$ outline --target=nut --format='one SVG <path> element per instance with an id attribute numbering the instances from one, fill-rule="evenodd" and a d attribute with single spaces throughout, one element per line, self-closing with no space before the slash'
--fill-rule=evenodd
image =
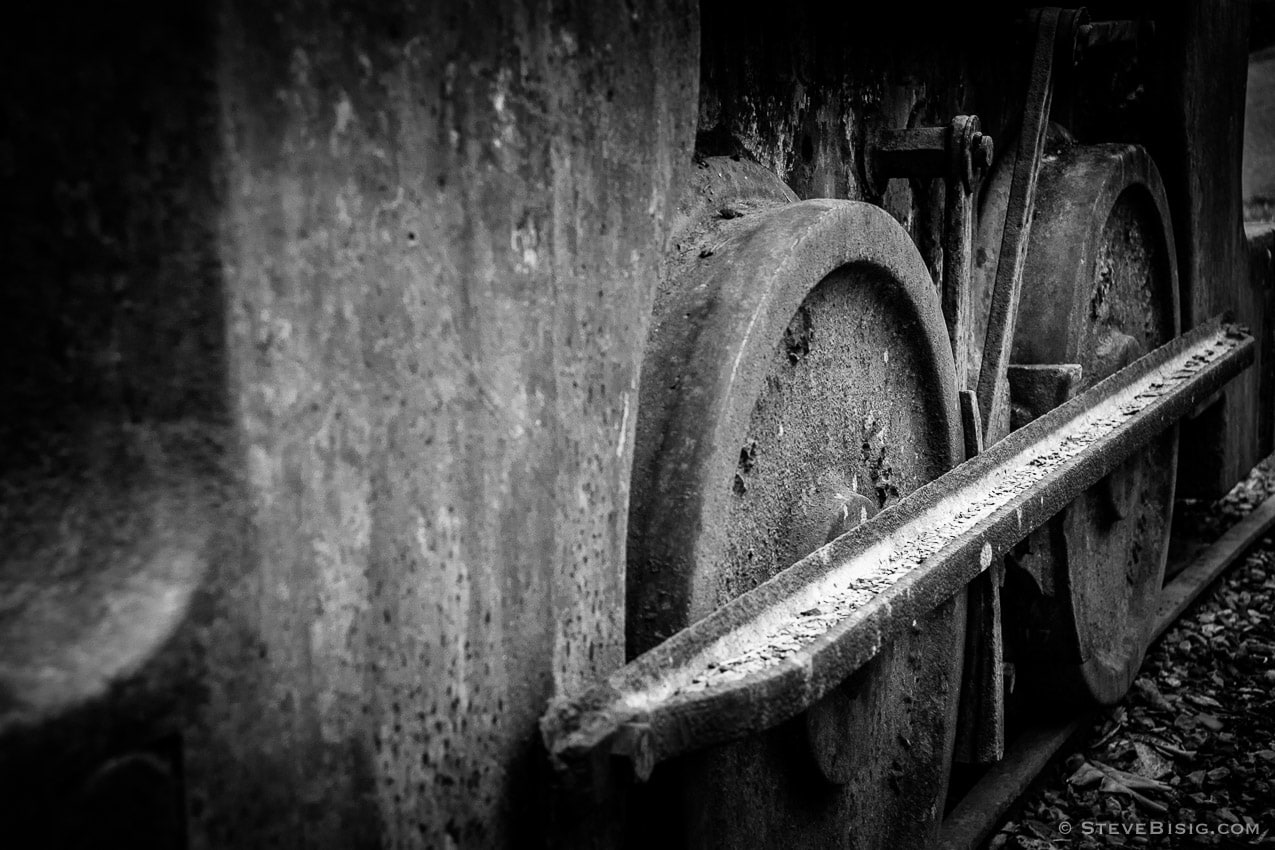
<path id="1" fill-rule="evenodd" d="M 994 143 L 992 137 L 981 133 L 975 133 L 972 142 L 971 158 L 975 171 L 981 172 L 990 168 L 994 158 Z"/>

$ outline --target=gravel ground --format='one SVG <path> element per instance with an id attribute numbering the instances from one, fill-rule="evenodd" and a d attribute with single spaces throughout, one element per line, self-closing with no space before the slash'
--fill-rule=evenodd
<path id="1" fill-rule="evenodd" d="M 1124 702 L 1107 713 L 1077 748 L 1062 751 L 987 845 L 991 848 L 1060 848 L 1139 847 L 1275 847 L 1275 535 L 1269 535 L 1198 601 L 1149 651 L 1141 673 Z M 1181 522 L 1195 535 L 1212 538 L 1275 491 L 1275 459 L 1268 458 L 1219 503 L 1180 505 Z"/>

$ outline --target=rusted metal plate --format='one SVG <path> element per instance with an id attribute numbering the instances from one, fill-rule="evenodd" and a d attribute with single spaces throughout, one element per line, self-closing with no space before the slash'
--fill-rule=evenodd
<path id="1" fill-rule="evenodd" d="M 668 288 L 661 293 L 643 376 L 629 541 L 630 646 L 647 647 L 724 604 L 953 466 L 962 456 L 951 359 L 937 294 L 916 249 L 900 226 L 876 207 L 841 200 L 785 204 L 782 191 L 759 192 L 743 163 L 708 159 L 700 174 L 716 176 L 705 188 L 707 222 L 688 222 Z M 953 600 L 923 619 L 857 675 L 812 706 L 805 720 L 680 760 L 657 774 L 632 805 L 634 821 L 659 835 L 643 836 L 648 843 L 732 846 L 828 846 L 852 831 L 866 846 L 894 840 L 911 847 L 933 836 L 945 790 L 964 632 L 964 600 Z M 746 197 L 730 199 L 737 187 L 748 189 Z"/>
<path id="2" fill-rule="evenodd" d="M 1164 191 L 1156 168 L 1142 148 L 1126 144 L 1058 148 L 1042 163 L 1035 221 L 1026 261 L 1021 313 L 1014 343 L 1015 377 L 1011 390 L 1016 409 L 1036 416 L 1049 402 L 1089 388 L 1178 333 L 1178 293 L 1174 243 Z M 1045 587 L 1056 586 L 1056 596 L 1037 598 L 1033 590 L 1008 601 L 1007 611 L 1018 637 L 1019 672 L 1027 683 L 1056 696 L 1112 702 L 1124 694 L 1142 658 L 1155 599 L 1162 584 L 1172 511 L 1176 463 L 1176 429 L 1171 429 L 1085 494 L 1019 552 L 1018 561 Z M 1045 375 L 1058 373 L 1053 388 Z"/>
<path id="3" fill-rule="evenodd" d="M 678 193 L 689 177 L 697 117 L 699 14 L 697 4 L 536 6 L 514 3 L 351 3 L 330 14 L 235 0 L 159 7 L 41 9 L 0 31 L 4 78 L 42 81 L 2 91 L 4 186 L 0 431 L 0 724 L 38 722 L 0 740 L 0 843 L 8 847 L 118 846 L 98 829 L 81 845 L 56 840 L 76 797 L 55 793 L 63 759 L 94 764 L 179 732 L 190 847 L 505 847 L 567 844 L 543 830 L 537 722 L 548 700 L 623 665 L 624 535 L 640 358 Z"/>
<path id="4" fill-rule="evenodd" d="M 559 763 L 569 763 L 602 749 L 631 759 L 642 776 L 657 762 L 677 754 L 771 727 L 807 708 L 879 652 L 884 644 L 957 592 L 1016 543 L 1147 444 L 1252 361 L 1254 340 L 1234 327 L 1213 321 L 1163 346 L 925 487 L 651 650 L 576 699 L 555 703 L 542 721 L 547 747 Z"/>

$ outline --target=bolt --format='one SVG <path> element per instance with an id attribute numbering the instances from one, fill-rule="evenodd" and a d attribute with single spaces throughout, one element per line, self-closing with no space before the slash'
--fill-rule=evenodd
<path id="1" fill-rule="evenodd" d="M 976 172 L 981 172 L 990 168 L 994 157 L 994 143 L 993 138 L 980 132 L 976 132 L 973 137 L 971 155 L 973 165 Z"/>

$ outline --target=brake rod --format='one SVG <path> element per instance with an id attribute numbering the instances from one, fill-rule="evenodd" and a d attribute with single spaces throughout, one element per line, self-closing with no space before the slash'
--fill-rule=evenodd
<path id="1" fill-rule="evenodd" d="M 556 699 L 540 722 L 546 746 L 555 764 L 564 770 L 605 754 L 628 759 L 637 778 L 646 779 L 656 763 L 676 755 L 771 728 L 810 707 L 904 630 L 913 627 L 1038 527 L 1252 363 L 1255 347 L 1251 336 L 1217 318 L 1157 349 L 932 482 L 640 656 L 575 699 Z"/>

